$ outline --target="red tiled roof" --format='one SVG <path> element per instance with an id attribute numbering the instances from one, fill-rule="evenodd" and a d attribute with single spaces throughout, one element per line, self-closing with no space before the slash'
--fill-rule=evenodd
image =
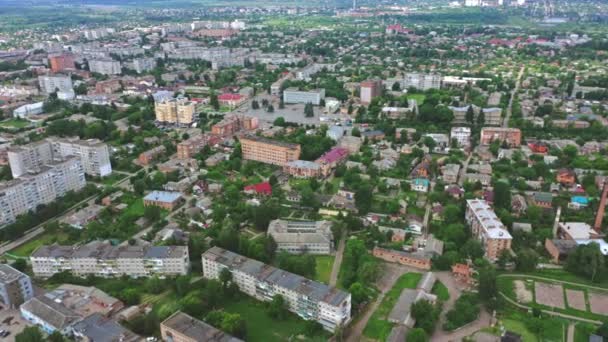
<path id="1" fill-rule="evenodd" d="M 270 195 L 272 194 L 272 187 L 269 182 L 263 182 L 261 183 L 255 184 L 247 186 L 243 189 L 246 191 L 253 191 L 259 194 Z"/>
<path id="2" fill-rule="evenodd" d="M 242 95 L 238 94 L 234 94 L 226 93 L 218 96 L 218 100 L 228 101 L 233 100 L 240 100 L 242 97 Z"/>

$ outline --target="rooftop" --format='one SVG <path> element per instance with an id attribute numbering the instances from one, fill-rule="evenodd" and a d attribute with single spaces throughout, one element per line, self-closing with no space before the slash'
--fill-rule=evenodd
<path id="1" fill-rule="evenodd" d="M 467 205 L 474 214 L 488 236 L 494 239 L 511 239 L 512 237 L 495 213 L 493 209 L 489 206 L 485 200 L 476 199 L 467 200 Z"/>
<path id="2" fill-rule="evenodd" d="M 200 320 L 194 318 L 182 312 L 178 311 L 161 323 L 161 325 L 170 329 L 178 332 L 199 342 L 241 342 L 242 340 L 231 336 Z"/>
<path id="3" fill-rule="evenodd" d="M 4 284 L 13 282 L 23 277 L 28 277 L 25 274 L 6 264 L 0 264 L 0 283 Z"/>
<path id="4" fill-rule="evenodd" d="M 153 191 L 143 198 L 145 199 L 143 200 L 168 203 L 172 203 L 180 199 L 181 197 L 181 193 L 177 192 L 159 191 Z"/>

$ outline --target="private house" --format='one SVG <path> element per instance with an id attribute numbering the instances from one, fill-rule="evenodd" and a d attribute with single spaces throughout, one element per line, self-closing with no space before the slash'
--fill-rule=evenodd
<path id="1" fill-rule="evenodd" d="M 152 191 L 151 193 L 144 197 L 144 206 L 155 206 L 171 211 L 177 207 L 181 203 L 182 197 L 181 193 L 177 192 L 161 191 Z"/>
<path id="2" fill-rule="evenodd" d="M 428 179 L 420 178 L 415 178 L 411 183 L 412 190 L 419 192 L 424 192 L 424 193 L 428 192 L 430 183 Z"/>
<path id="3" fill-rule="evenodd" d="M 253 195 L 257 195 L 268 196 L 272 195 L 272 187 L 270 183 L 268 182 L 261 182 L 263 183 L 252 184 L 254 185 L 249 185 L 244 187 L 244 191 L 246 194 Z"/>
<path id="4" fill-rule="evenodd" d="M 582 196 L 573 196 L 568 204 L 568 208 L 575 210 L 579 210 L 583 208 L 585 208 L 589 205 L 589 201 L 588 197 Z"/>
<path id="5" fill-rule="evenodd" d="M 576 175 L 574 171 L 569 169 L 559 169 L 556 176 L 556 181 L 561 184 L 561 185 L 570 187 L 576 184 Z"/>
<path id="6" fill-rule="evenodd" d="M 552 206 L 553 200 L 553 195 L 552 193 L 542 192 L 537 192 L 532 195 L 531 199 L 530 199 L 532 204 L 539 207 L 548 209 L 553 207 Z"/>

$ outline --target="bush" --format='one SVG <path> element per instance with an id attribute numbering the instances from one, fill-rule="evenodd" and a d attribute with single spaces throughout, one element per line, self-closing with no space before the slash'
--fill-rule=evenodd
<path id="1" fill-rule="evenodd" d="M 446 330 L 451 331 L 463 326 L 473 321 L 478 317 L 480 310 L 479 300 L 476 294 L 470 293 L 463 293 L 456 301 L 454 306 L 446 315 L 446 321 L 443 327 Z"/>

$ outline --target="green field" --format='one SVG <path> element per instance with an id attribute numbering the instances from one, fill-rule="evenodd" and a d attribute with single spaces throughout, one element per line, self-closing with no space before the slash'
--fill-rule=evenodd
<path id="1" fill-rule="evenodd" d="M 400 277 L 388 293 L 387 292 L 382 302 L 377 309 L 372 315 L 365 328 L 362 334 L 367 337 L 378 340 L 383 341 L 388 337 L 393 326 L 393 324 L 386 320 L 387 318 L 398 299 L 398 298 L 404 288 L 414 289 L 423 275 L 419 273 L 406 273 Z"/>
<path id="2" fill-rule="evenodd" d="M 11 120 L 7 120 L 0 122 L 0 126 L 5 127 L 10 127 L 20 129 L 18 128 L 23 128 L 28 126 L 32 123 L 26 120 L 16 119 L 9 119 Z"/>
<path id="3" fill-rule="evenodd" d="M 67 235 L 64 233 L 56 233 L 44 233 L 40 235 L 34 239 L 8 252 L 8 254 L 20 257 L 29 257 L 34 250 L 43 245 L 57 243 L 67 240 Z"/>
<path id="4" fill-rule="evenodd" d="M 597 329 L 597 327 L 591 324 L 587 323 L 577 323 L 575 327 L 574 342 L 588 342 L 589 340 L 589 336 L 594 333 Z"/>
<path id="5" fill-rule="evenodd" d="M 407 98 L 409 99 L 416 100 L 418 106 L 422 105 L 423 104 L 426 97 L 426 95 L 422 94 L 407 94 Z"/>
<path id="6" fill-rule="evenodd" d="M 260 342 L 287 341 L 291 340 L 296 341 L 326 341 L 328 337 L 325 333 L 321 336 L 313 339 L 298 336 L 304 331 L 305 322 L 291 313 L 285 320 L 278 321 L 268 315 L 265 308 L 265 304 L 243 296 L 239 296 L 238 300 L 225 304 L 224 309 L 227 312 L 240 314 L 242 318 L 246 320 L 247 332 L 246 340 L 250 342 Z"/>
<path id="7" fill-rule="evenodd" d="M 329 282 L 331 273 L 335 258 L 334 256 L 316 256 L 316 271 L 315 280 L 323 283 L 328 284 Z"/>

